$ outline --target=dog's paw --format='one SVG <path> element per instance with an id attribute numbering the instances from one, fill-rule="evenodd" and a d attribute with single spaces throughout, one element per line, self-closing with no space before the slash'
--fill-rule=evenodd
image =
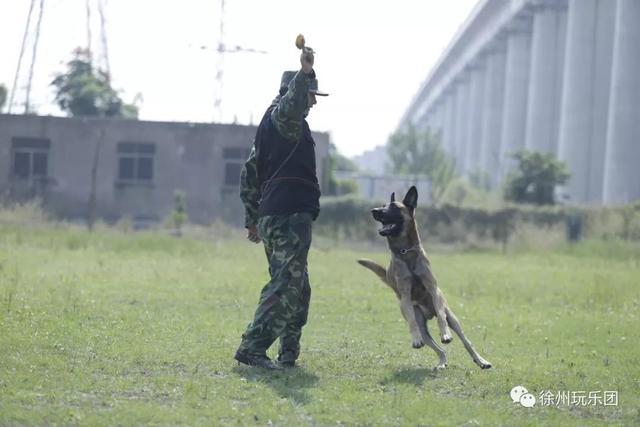
<path id="1" fill-rule="evenodd" d="M 440 363 L 434 367 L 433 370 L 436 371 L 442 370 L 446 368 L 446 363 Z"/>
<path id="2" fill-rule="evenodd" d="M 478 359 L 480 360 L 474 360 L 475 363 L 482 369 L 490 369 L 492 366 L 493 365 L 489 362 L 483 359 Z"/>
<path id="3" fill-rule="evenodd" d="M 453 341 L 451 340 L 453 339 L 451 335 L 447 334 L 441 336 L 441 342 L 444 344 L 448 344 Z"/>
<path id="4" fill-rule="evenodd" d="M 418 349 L 424 346 L 425 344 L 422 339 L 415 339 L 415 337 L 412 341 L 412 347 L 416 349 Z"/>

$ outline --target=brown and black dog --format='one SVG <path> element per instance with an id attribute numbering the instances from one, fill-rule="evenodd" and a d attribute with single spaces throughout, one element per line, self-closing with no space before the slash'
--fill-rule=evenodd
<path id="1" fill-rule="evenodd" d="M 401 312 L 408 323 L 412 338 L 413 348 L 420 348 L 426 344 L 436 352 L 439 358 L 437 369 L 445 368 L 447 360 L 445 351 L 436 343 L 429 333 L 427 325 L 427 320 L 437 317 L 441 342 L 446 344 L 451 342 L 452 338 L 449 327 L 458 335 L 475 363 L 482 369 L 490 369 L 492 365 L 477 353 L 472 344 L 463 333 L 460 323 L 448 305 L 431 270 L 430 262 L 422 246 L 414 217 L 418 195 L 416 187 L 412 185 L 401 203 L 395 200 L 395 194 L 391 195 L 390 204 L 371 210 L 374 219 L 382 223 L 379 234 L 387 238 L 388 246 L 392 254 L 389 268 L 387 269 L 370 260 L 364 259 L 357 260 L 360 264 L 374 272 L 393 290 L 400 301 Z"/>

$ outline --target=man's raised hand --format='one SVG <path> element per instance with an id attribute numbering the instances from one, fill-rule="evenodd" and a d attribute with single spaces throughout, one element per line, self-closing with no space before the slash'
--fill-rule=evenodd
<path id="1" fill-rule="evenodd" d="M 300 57 L 301 66 L 304 73 L 308 74 L 312 71 L 314 63 L 314 52 L 312 48 L 305 45 L 305 39 L 303 35 L 299 34 L 296 39 L 296 47 L 302 50 Z"/>

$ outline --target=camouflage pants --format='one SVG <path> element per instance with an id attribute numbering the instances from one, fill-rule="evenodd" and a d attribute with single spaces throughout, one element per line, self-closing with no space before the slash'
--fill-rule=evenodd
<path id="1" fill-rule="evenodd" d="M 311 242 L 312 215 L 307 213 L 296 213 L 289 215 L 278 215 L 262 217 L 258 222 L 258 232 L 263 241 L 269 265 L 270 280 L 262 290 L 254 318 L 243 335 L 239 350 L 254 354 L 265 354 L 267 349 L 279 338 L 280 340 L 279 361 L 295 361 L 299 355 L 301 331 L 307 320 L 311 292 L 307 269 L 307 257 Z"/>

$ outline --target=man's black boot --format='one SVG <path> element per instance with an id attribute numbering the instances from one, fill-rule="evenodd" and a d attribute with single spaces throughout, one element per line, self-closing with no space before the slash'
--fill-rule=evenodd
<path id="1" fill-rule="evenodd" d="M 260 367 L 265 369 L 274 370 L 282 370 L 283 368 L 274 362 L 265 355 L 260 355 L 250 354 L 239 351 L 236 353 L 234 358 L 239 362 L 246 365 L 251 366 Z"/>
<path id="2" fill-rule="evenodd" d="M 277 362 L 281 367 L 286 368 L 291 368 L 295 367 L 295 359 L 291 358 L 291 354 L 279 354 L 277 358 Z"/>
<path id="3" fill-rule="evenodd" d="M 295 366 L 295 361 L 291 360 L 292 361 L 282 361 L 278 360 L 278 364 L 283 367 L 286 368 L 294 368 Z"/>

